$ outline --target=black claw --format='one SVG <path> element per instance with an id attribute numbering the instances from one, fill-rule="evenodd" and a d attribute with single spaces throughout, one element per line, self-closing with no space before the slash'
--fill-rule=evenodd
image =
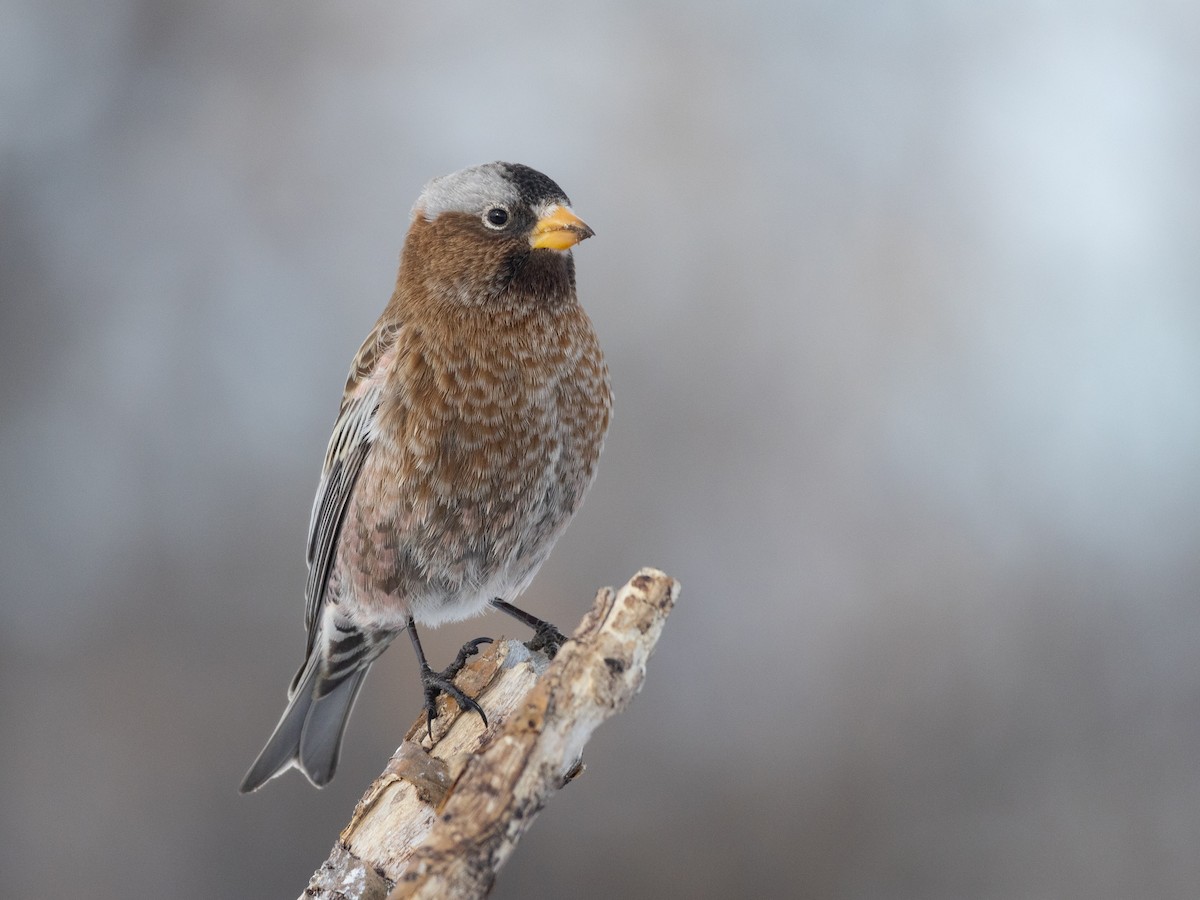
<path id="1" fill-rule="evenodd" d="M 472 711 L 479 715 L 485 728 L 488 727 L 488 720 L 481 706 L 454 684 L 453 680 L 464 666 L 468 658 L 477 653 L 479 645 L 492 642 L 491 638 L 483 637 L 470 641 L 463 645 L 455 659 L 447 668 L 440 672 L 434 672 L 427 664 L 422 664 L 421 679 L 424 690 L 425 707 L 427 714 L 427 731 L 432 741 L 432 722 L 437 716 L 437 698 L 439 694 L 445 694 L 453 698 L 463 712 Z"/>
<path id="2" fill-rule="evenodd" d="M 470 657 L 479 653 L 479 645 L 492 643 L 493 639 L 489 637 L 480 637 L 466 643 L 461 648 L 454 661 L 441 673 L 443 677 L 452 678 L 456 676 Z"/>

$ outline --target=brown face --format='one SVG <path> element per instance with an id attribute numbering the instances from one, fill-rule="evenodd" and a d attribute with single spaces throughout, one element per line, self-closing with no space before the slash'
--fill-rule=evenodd
<path id="1" fill-rule="evenodd" d="M 409 284 L 423 288 L 421 292 L 446 302 L 472 306 L 499 302 L 532 303 L 560 301 L 574 295 L 574 268 L 570 248 L 594 232 L 570 210 L 568 198 L 551 180 L 526 167 L 492 163 L 433 181 L 418 201 L 401 265 Z"/>

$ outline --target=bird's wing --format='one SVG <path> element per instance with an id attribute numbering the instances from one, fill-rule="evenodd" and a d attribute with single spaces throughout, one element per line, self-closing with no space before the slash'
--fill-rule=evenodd
<path id="1" fill-rule="evenodd" d="M 309 569 L 306 591 L 306 626 L 309 632 L 309 651 L 315 640 L 329 577 L 334 561 L 339 533 L 356 481 L 371 448 L 374 421 L 382 399 L 386 376 L 402 326 L 399 322 L 381 320 L 361 346 L 351 366 L 340 409 L 327 450 L 321 478 L 311 513 L 307 557 Z"/>

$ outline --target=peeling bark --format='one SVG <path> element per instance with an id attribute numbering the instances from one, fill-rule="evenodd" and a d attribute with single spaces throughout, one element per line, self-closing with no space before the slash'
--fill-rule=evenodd
<path id="1" fill-rule="evenodd" d="M 582 751 L 599 723 L 624 709 L 643 684 L 645 667 L 681 588 L 675 580 L 653 569 L 643 569 L 618 591 L 602 588 L 587 615 L 553 661 L 513 640 L 493 645 L 464 668 L 455 683 L 482 704 L 492 724 L 485 730 L 477 715 L 461 713 L 454 702 L 443 696 L 430 740 L 423 713 L 413 724 L 399 749 L 363 796 L 325 863 L 317 870 L 302 898 L 327 900 L 401 900 L 405 898 L 472 898 L 486 896 L 499 870 L 549 798 L 582 770 Z"/>

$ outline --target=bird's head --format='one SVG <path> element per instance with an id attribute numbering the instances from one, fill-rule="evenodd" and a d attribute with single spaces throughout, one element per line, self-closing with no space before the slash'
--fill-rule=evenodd
<path id="1" fill-rule="evenodd" d="M 571 209 L 568 197 L 554 181 L 534 169 L 518 164 L 495 162 L 472 167 L 429 181 L 415 204 L 402 262 L 401 275 L 454 302 L 477 305 L 508 297 L 525 302 L 548 302 L 574 295 L 574 266 L 570 248 L 594 233 Z"/>

